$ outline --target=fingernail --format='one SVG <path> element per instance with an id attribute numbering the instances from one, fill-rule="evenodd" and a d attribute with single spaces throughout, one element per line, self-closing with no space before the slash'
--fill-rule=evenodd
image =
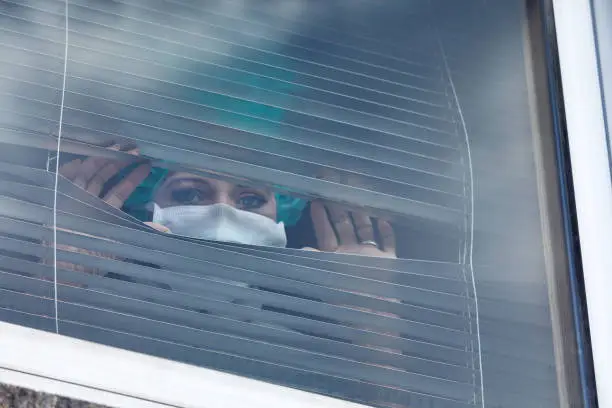
<path id="1" fill-rule="evenodd" d="M 121 207 L 123 204 L 122 200 L 118 197 L 116 195 L 112 195 L 112 196 L 105 199 L 106 203 L 113 207 L 117 208 L 121 208 Z"/>

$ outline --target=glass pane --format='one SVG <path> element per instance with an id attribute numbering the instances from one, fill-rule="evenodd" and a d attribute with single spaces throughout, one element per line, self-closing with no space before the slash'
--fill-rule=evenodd
<path id="1" fill-rule="evenodd" d="M 536 41 L 524 29 L 538 23 L 528 11 L 534 6 L 523 1 L 487 2 L 476 0 L 304 1 L 265 0 L 258 3 L 174 0 L 69 0 L 66 16 L 63 2 L 54 0 L 2 2 L 0 81 L 6 81 L 1 93 L 0 210 L 0 319 L 58 333 L 374 406 L 389 407 L 559 407 L 557 365 L 547 273 L 551 257 L 563 256 L 562 247 L 549 248 L 546 232 L 560 221 L 547 211 L 555 173 L 543 175 L 541 162 L 553 156 L 553 134 L 540 131 L 534 113 L 542 89 L 529 60 Z"/>

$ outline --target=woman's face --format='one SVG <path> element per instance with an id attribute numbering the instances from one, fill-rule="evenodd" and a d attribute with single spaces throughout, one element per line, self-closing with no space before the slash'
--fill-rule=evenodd
<path id="1" fill-rule="evenodd" d="M 274 194 L 270 191 L 265 189 L 260 189 L 234 184 L 228 182 L 187 173 L 178 172 L 171 175 L 165 180 L 155 195 L 154 200 L 161 208 L 186 205 L 202 205 L 225 204 L 240 210 L 248 211 L 262 215 L 276 221 L 276 202 Z"/>

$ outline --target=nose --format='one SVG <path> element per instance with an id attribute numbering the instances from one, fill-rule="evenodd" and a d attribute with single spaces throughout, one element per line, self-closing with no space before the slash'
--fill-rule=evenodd
<path id="1" fill-rule="evenodd" d="M 225 204 L 230 206 L 236 208 L 236 204 L 229 194 L 225 192 L 221 192 L 216 195 L 215 200 L 215 204 Z"/>

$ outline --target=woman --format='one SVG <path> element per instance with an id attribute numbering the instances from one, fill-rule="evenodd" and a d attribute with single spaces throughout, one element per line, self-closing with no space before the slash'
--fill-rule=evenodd
<path id="1" fill-rule="evenodd" d="M 151 203 L 152 215 L 145 223 L 160 231 L 203 239 L 256 245 L 284 247 L 287 242 L 285 227 L 296 222 L 306 202 L 275 194 L 269 189 L 251 187 L 194 174 L 180 172 L 170 173 L 162 169 L 152 169 L 148 163 L 142 163 L 135 166 L 128 162 L 121 162 L 99 157 L 91 157 L 83 160 L 77 159 L 62 166 L 59 173 L 92 194 L 98 196 L 113 207 L 127 209 L 131 214 L 146 202 Z M 395 258 L 395 241 L 392 228 L 388 222 L 371 218 L 364 213 L 347 211 L 339 205 L 313 201 L 310 206 L 310 213 L 318 247 L 303 249 L 391 258 Z M 132 149 L 131 154 L 138 155 L 137 151 Z M 110 149 L 118 150 L 120 146 L 114 146 Z"/>

